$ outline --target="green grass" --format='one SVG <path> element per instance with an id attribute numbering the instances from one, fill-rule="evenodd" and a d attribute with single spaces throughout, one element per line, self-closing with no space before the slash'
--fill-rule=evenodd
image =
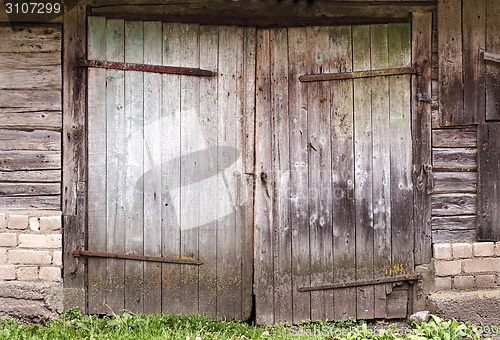
<path id="1" fill-rule="evenodd" d="M 414 324 L 407 328 L 399 329 L 393 324 L 388 323 L 380 324 L 361 322 L 350 320 L 339 322 L 304 322 L 296 326 L 288 325 L 280 325 L 269 327 L 257 327 L 243 322 L 225 321 L 214 321 L 206 317 L 198 315 L 183 317 L 176 315 L 138 315 L 128 312 L 110 317 L 84 316 L 77 310 L 70 310 L 61 317 L 61 319 L 34 324 L 21 323 L 13 319 L 6 319 L 0 320 L 0 340 L 7 339 L 130 339 L 138 340 L 143 339 L 176 339 L 189 340 L 212 339 L 353 339 L 411 339 L 415 340 L 424 339 L 480 339 L 482 331 L 480 327 L 455 321 L 444 321 L 433 315 L 428 321 L 418 324 Z"/>

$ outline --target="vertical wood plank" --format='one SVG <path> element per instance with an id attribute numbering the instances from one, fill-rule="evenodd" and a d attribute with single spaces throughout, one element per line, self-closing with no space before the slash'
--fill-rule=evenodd
<path id="1" fill-rule="evenodd" d="M 309 213 L 310 245 L 311 285 L 319 285 L 333 281 L 333 255 L 331 203 L 331 157 L 330 116 L 330 93 L 328 83 L 322 82 L 316 82 L 308 85 L 307 91 L 308 95 L 308 122 L 307 120 L 309 163 Z M 327 27 L 307 27 L 308 73 L 321 73 L 330 71 L 329 50 L 329 33 Z M 315 320 L 333 319 L 333 291 L 312 291 L 311 296 L 311 318 Z"/>
<path id="2" fill-rule="evenodd" d="M 478 0 L 476 1 L 462 1 L 462 5 L 463 65 L 464 87 L 464 113 L 465 121 L 475 123 L 484 120 L 485 102 L 485 65 L 481 53 L 485 49 L 486 37 L 486 0 Z"/>
<path id="3" fill-rule="evenodd" d="M 125 117 L 124 113 L 125 101 L 125 72 L 118 70 L 106 70 L 106 84 L 107 90 L 106 94 L 107 146 L 106 180 L 107 214 L 107 251 L 125 253 L 125 236 L 123 228 L 126 222 L 123 206 L 123 196 L 120 189 L 125 181 L 123 171 L 123 159 L 125 152 L 125 140 L 123 132 L 125 128 Z M 108 264 L 108 273 L 106 285 L 106 304 L 111 312 L 117 313 L 124 309 L 125 283 L 124 260 L 109 259 Z M 106 60 L 123 62 L 125 53 L 124 38 L 124 21 L 117 19 L 107 20 L 106 35 Z"/>
<path id="4" fill-rule="evenodd" d="M 268 142 L 272 135 L 271 99 L 270 38 L 270 29 L 258 29 L 257 33 L 256 68 L 256 128 L 256 165 L 255 174 L 256 178 L 255 191 L 255 250 L 254 254 L 255 272 L 256 324 L 274 324 L 274 274 L 273 251 L 273 215 L 272 200 L 274 181 L 272 169 L 272 145 Z"/>
<path id="5" fill-rule="evenodd" d="M 288 193 L 290 176 L 289 165 L 289 127 L 288 96 L 288 44 L 287 29 L 273 29 L 270 36 L 271 50 L 271 110 L 273 118 L 273 155 L 275 179 L 274 201 L 273 226 L 275 231 L 274 238 L 274 250 L 275 306 L 275 322 L 282 323 L 291 320 L 292 316 L 291 256 L 291 236 Z"/>
<path id="6" fill-rule="evenodd" d="M 198 245 L 198 240 L 200 221 L 200 199 L 199 186 L 193 179 L 203 177 L 203 169 L 193 154 L 197 152 L 203 152 L 206 147 L 206 142 L 201 130 L 199 120 L 199 104 L 200 86 L 198 77 L 180 77 L 181 103 L 180 112 L 181 122 L 180 150 L 181 154 L 180 171 L 181 176 L 180 191 L 181 255 L 193 258 L 199 258 Z M 198 290 L 198 266 L 181 265 L 182 281 L 182 289 L 179 293 L 183 302 L 181 311 L 186 314 L 198 310 L 199 295 Z M 180 47 L 182 45 L 181 56 L 181 66 L 199 68 L 199 24 L 181 25 Z"/>
<path id="7" fill-rule="evenodd" d="M 390 186 L 391 200 L 390 204 L 391 214 L 390 222 L 392 226 L 392 266 L 388 268 L 387 275 L 412 274 L 414 269 L 413 256 L 414 242 L 413 221 L 412 162 L 411 83 L 410 76 L 391 76 L 389 81 L 390 103 L 390 119 L 389 123 L 390 139 L 390 171 L 391 175 Z M 389 29 L 389 67 L 403 67 L 411 65 L 411 29 L 409 24 L 392 24 Z M 394 292 L 388 302 L 387 317 L 406 317 L 406 308 L 389 308 L 395 299 L 399 299 L 398 305 L 402 306 L 408 303 L 407 291 Z M 428 128 L 427 133 L 430 133 L 430 127 L 425 125 L 416 127 L 422 129 Z M 403 315 L 394 315 L 399 312 Z"/>
<path id="8" fill-rule="evenodd" d="M 500 173 L 498 170 L 500 167 L 500 156 L 498 150 L 500 150 L 500 123 L 492 123 L 480 124 L 478 129 L 479 161 L 478 173 L 479 177 L 478 219 L 477 230 L 478 239 L 482 241 L 500 241 L 500 210 L 498 204 L 500 200 Z"/>
<path id="9" fill-rule="evenodd" d="M 240 86 L 243 92 L 243 106 L 242 119 L 243 125 L 241 129 L 243 135 L 241 136 L 242 144 L 243 170 L 244 172 L 243 177 L 244 193 L 242 210 L 244 223 L 244 227 L 242 258 L 242 320 L 249 320 L 253 309 L 253 272 L 254 268 L 253 263 L 254 239 L 254 192 L 255 170 L 254 166 L 255 128 L 255 97 L 256 89 L 255 85 L 256 55 L 256 28 L 246 28 L 243 49 L 243 76 L 240 82 Z"/>
<path id="10" fill-rule="evenodd" d="M 500 120 L 500 64 L 489 61 L 485 61 L 486 67 L 486 120 Z M 500 20 L 500 5 L 497 1 L 491 0 L 487 0 L 487 4 L 486 13 L 487 17 L 486 22 L 487 22 L 486 35 L 486 50 L 495 53 L 500 53 L 500 27 L 498 23 Z"/>
<path id="11" fill-rule="evenodd" d="M 199 268 L 199 312 L 205 314 L 209 315 L 215 318 L 217 313 L 217 209 L 214 209 L 214 204 L 210 200 L 217 196 L 217 186 L 209 186 L 205 192 L 208 199 L 200 200 L 200 208 L 206 220 L 210 222 L 200 227 L 199 234 L 199 258 L 203 260 L 204 264 Z M 207 148 L 212 149 L 217 147 L 217 77 L 205 77 L 200 80 L 200 92 L 199 113 L 202 130 L 205 136 Z M 217 26 L 200 26 L 200 69 L 217 70 L 218 62 L 218 49 L 219 39 Z"/>
<path id="12" fill-rule="evenodd" d="M 387 127 L 390 126 L 389 107 L 391 101 L 389 95 L 389 77 L 376 77 L 371 79 L 372 93 L 371 111 L 372 115 L 372 172 L 373 180 L 372 184 L 373 200 L 374 255 L 374 278 L 381 278 L 388 274 L 388 270 L 391 266 L 391 179 L 393 175 L 391 171 L 391 159 L 400 155 L 391 153 L 391 134 L 387 134 Z M 387 25 L 371 25 L 370 30 L 371 52 L 371 69 L 385 69 L 394 67 L 389 60 L 389 38 Z M 376 285 L 374 288 L 375 296 L 375 318 L 387 318 L 385 285 Z"/>
<path id="13" fill-rule="evenodd" d="M 162 158 L 161 120 L 162 102 L 162 78 L 160 74 L 144 73 L 144 173 L 143 177 L 144 185 L 144 254 L 151 256 L 161 256 L 162 233 L 161 228 L 162 193 L 161 170 Z M 144 313 L 161 313 L 161 263 L 144 262 Z M 161 65 L 163 56 L 162 24 L 158 22 L 144 22 L 144 63 Z"/>
<path id="14" fill-rule="evenodd" d="M 106 251 L 106 223 L 107 217 L 106 196 L 102 193 L 106 191 L 106 69 L 89 69 L 88 74 L 88 151 L 88 170 L 93 175 L 88 178 L 88 249 L 94 251 Z M 88 299 L 89 313 L 106 313 L 106 295 L 105 284 L 107 268 L 107 259 L 88 258 Z M 88 17 L 88 44 L 87 53 L 89 59 L 106 60 L 106 17 Z"/>
<path id="15" fill-rule="evenodd" d="M 421 70 L 420 76 L 412 76 L 412 110 L 413 166 L 412 172 L 414 201 L 414 232 L 415 252 L 414 257 L 415 265 L 429 263 L 432 257 L 431 234 L 431 195 L 428 178 L 429 174 L 426 170 L 431 163 L 431 104 L 417 99 L 419 95 L 424 98 L 430 95 L 431 91 L 431 52 L 432 30 L 432 13 L 413 13 L 412 18 L 412 63 Z"/>
<path id="16" fill-rule="evenodd" d="M 356 280 L 373 279 L 374 255 L 374 244 L 372 199 L 372 119 L 371 106 L 372 98 L 371 79 L 354 79 L 354 101 L 355 171 L 356 235 Z M 352 30 L 353 42 L 353 71 L 370 70 L 370 26 L 353 26 Z M 357 287 L 357 319 L 374 319 L 374 286 Z"/>
<path id="17" fill-rule="evenodd" d="M 180 90 L 180 76 L 174 75 L 163 75 L 162 125 L 162 190 L 166 190 L 162 198 L 162 256 L 181 256 L 180 245 L 181 231 L 177 211 L 180 207 L 180 199 L 179 192 L 181 175 L 180 170 L 180 151 L 181 131 L 180 102 L 181 95 Z M 181 283 L 181 270 L 178 264 L 162 264 L 162 309 L 164 313 L 181 313 L 182 301 L 180 292 L 182 288 Z M 163 65 L 180 65 L 181 59 L 181 46 L 180 41 L 181 25 L 176 23 L 163 25 Z"/>
<path id="18" fill-rule="evenodd" d="M 123 191 L 123 206 L 125 214 L 125 223 L 120 227 L 125 229 L 125 251 L 141 255 L 144 251 L 144 232 L 143 228 L 144 208 L 144 184 L 142 180 L 144 159 L 144 73 L 137 71 L 126 71 L 125 76 L 125 128 L 122 132 L 125 136 L 125 148 L 124 167 L 121 171 L 125 171 L 125 181 L 122 185 Z M 144 279 L 144 263 L 137 261 L 125 261 L 125 308 L 136 313 L 143 313 Z M 134 63 L 144 63 L 144 31 L 143 22 L 137 21 L 126 21 L 125 26 L 125 62 Z"/>
<path id="19" fill-rule="evenodd" d="M 307 51 L 306 28 L 288 28 L 289 87 L 290 141 L 290 219 L 292 231 L 292 275 L 293 313 L 292 322 L 297 323 L 310 319 L 311 297 L 311 292 L 298 292 L 299 286 L 310 286 L 309 237 L 308 188 L 308 176 L 309 162 L 308 158 L 307 119 L 308 115 L 307 104 L 307 84 L 300 83 L 298 76 L 307 72 Z"/>
<path id="20" fill-rule="evenodd" d="M 440 95 L 439 93 L 440 102 L 439 103 L 442 126 L 451 126 L 472 124 L 464 116 L 463 76 L 462 59 L 462 13 L 461 0 L 439 0 L 437 8 L 438 31 L 439 71 Z"/>
<path id="21" fill-rule="evenodd" d="M 87 11 L 85 5 L 78 5 L 64 11 L 63 54 L 63 106 L 64 117 L 62 128 L 62 141 L 64 148 L 62 155 L 63 168 L 62 166 L 62 207 L 64 234 L 63 232 L 64 251 L 64 304 L 65 308 L 79 307 L 82 311 L 86 311 L 85 266 L 80 264 L 77 273 L 72 273 L 73 267 L 69 264 L 73 262 L 72 252 L 78 247 L 86 246 L 86 186 L 87 171 L 86 128 L 86 71 L 78 66 L 78 62 L 86 57 L 83 46 L 86 46 Z"/>
<path id="22" fill-rule="evenodd" d="M 332 210 L 334 269 L 334 283 L 353 282 L 356 278 L 355 231 L 354 174 L 354 159 L 353 130 L 354 126 L 353 105 L 353 80 L 342 80 L 331 83 L 331 132 L 332 172 Z M 352 39 L 350 26 L 330 28 L 330 48 L 333 65 L 337 72 L 352 72 Z M 356 288 L 334 289 L 334 320 L 342 320 L 356 316 Z"/>

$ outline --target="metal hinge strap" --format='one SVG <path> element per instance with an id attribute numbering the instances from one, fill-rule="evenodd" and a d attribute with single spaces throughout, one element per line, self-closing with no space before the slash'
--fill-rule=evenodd
<path id="1" fill-rule="evenodd" d="M 332 284 L 321 285 L 315 286 L 307 286 L 299 287 L 298 291 L 302 292 L 324 290 L 329 290 L 334 289 L 354 287 L 358 287 L 372 285 L 389 283 L 408 282 L 412 282 L 417 281 L 422 279 L 421 274 L 409 274 L 407 275 L 401 275 L 376 279 L 367 280 L 363 280 L 348 282 Z"/>
<path id="2" fill-rule="evenodd" d="M 361 78 L 366 78 L 382 76 L 405 75 L 411 74 L 415 74 L 418 72 L 412 67 L 403 67 L 399 68 L 384 69 L 374 70 L 359 71 L 349 72 L 326 73 L 316 74 L 308 74 L 299 76 L 299 80 L 302 82 L 327 81 L 336 80 L 354 79 Z"/>

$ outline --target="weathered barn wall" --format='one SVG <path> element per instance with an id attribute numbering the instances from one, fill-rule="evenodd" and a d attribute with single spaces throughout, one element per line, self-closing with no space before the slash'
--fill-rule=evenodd
<path id="1" fill-rule="evenodd" d="M 61 103 L 61 27 L 51 25 L 35 26 L 1 25 L 0 31 L 0 209 L 60 209 L 61 151 L 61 124 L 62 120 Z"/>

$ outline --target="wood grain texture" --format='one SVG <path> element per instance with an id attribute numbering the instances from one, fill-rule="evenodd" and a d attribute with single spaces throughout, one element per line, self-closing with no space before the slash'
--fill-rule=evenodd
<path id="1" fill-rule="evenodd" d="M 486 120 L 500 120 L 500 64 L 490 61 L 485 61 L 486 83 Z M 500 53 L 500 29 L 498 24 L 497 24 L 500 19 L 500 5 L 497 1 L 488 0 L 486 6 L 486 52 Z"/>
<path id="2" fill-rule="evenodd" d="M 500 197 L 500 176 L 498 170 L 500 166 L 499 146 L 500 134 L 500 123 L 487 123 L 479 125 L 478 140 L 479 147 L 478 192 L 478 210 L 477 214 L 478 218 L 477 229 L 478 239 L 485 241 L 496 241 L 500 240 L 500 212 L 498 204 Z"/>
<path id="3" fill-rule="evenodd" d="M 433 243 L 453 243 L 466 242 L 471 243 L 477 241 L 477 233 L 476 229 L 469 229 L 465 230 L 433 230 L 432 235 Z"/>
<path id="4" fill-rule="evenodd" d="M 473 148 L 477 147 L 477 129 L 473 128 L 465 128 L 463 129 L 436 129 L 432 130 L 432 146 L 436 148 Z"/>
<path id="5" fill-rule="evenodd" d="M 432 216 L 432 230 L 449 230 L 451 231 L 456 230 L 467 229 L 471 230 L 476 228 L 476 215 L 460 215 L 456 216 Z"/>
<path id="6" fill-rule="evenodd" d="M 4 151 L 23 150 L 53 151 L 61 151 L 61 134 L 58 132 L 47 130 L 40 130 L 24 131 L 14 130 L 0 129 L 0 150 Z"/>
<path id="7" fill-rule="evenodd" d="M 32 170 L 48 170 L 61 169 L 61 156 L 59 151 L 21 151 L 13 150 L 15 151 L 0 151 L 0 170 L 5 171 Z"/>
<path id="8" fill-rule="evenodd" d="M 477 171 L 477 150 L 474 148 L 433 148 L 432 158 L 433 170 L 436 171 Z"/>
<path id="9" fill-rule="evenodd" d="M 41 170 L 7 171 L 0 171 L 0 182 L 38 182 L 36 183 L 45 182 L 61 182 L 61 170 L 59 169 L 57 170 Z"/>
<path id="10" fill-rule="evenodd" d="M 53 195 L 49 196 L 0 196 L 0 209 L 9 210 L 29 210 L 33 209 L 40 210 L 59 210 L 61 205 L 61 195 Z M 84 291 L 82 290 L 78 290 L 77 297 L 73 299 L 83 302 L 84 296 L 83 297 Z M 70 298 L 69 296 L 66 298 Z"/>
<path id="11" fill-rule="evenodd" d="M 32 105 L 32 108 L 0 108 L 0 129 L 23 130 L 41 130 L 62 131 L 62 110 L 42 110 L 35 109 L 36 105 Z M 58 97 L 60 100 L 60 92 L 58 92 Z M 2 97 L 1 92 L 5 92 L 0 90 L 0 97 Z"/>
<path id="12" fill-rule="evenodd" d="M 437 172 L 433 174 L 433 193 L 475 193 L 477 190 L 477 172 Z"/>
<path id="13" fill-rule="evenodd" d="M 42 25 L 37 25 L 15 24 L 13 25 L 0 25 L 0 53 L 30 53 L 34 52 L 38 53 L 43 52 L 59 52 L 63 49 L 61 47 L 62 39 L 62 30 L 60 25 L 52 25 L 48 24 Z"/>
<path id="14" fill-rule="evenodd" d="M 432 216 L 442 216 L 465 215 L 470 215 L 476 213 L 476 194 L 472 194 L 466 193 L 462 194 L 458 193 L 451 194 L 436 194 L 432 195 L 431 204 L 432 202 Z"/>
<path id="15" fill-rule="evenodd" d="M 0 183 L 0 196 L 39 196 L 60 195 L 60 183 Z"/>

